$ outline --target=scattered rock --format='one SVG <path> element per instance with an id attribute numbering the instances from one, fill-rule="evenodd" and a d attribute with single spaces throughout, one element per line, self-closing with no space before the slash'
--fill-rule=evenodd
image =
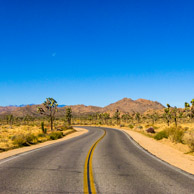
<path id="1" fill-rule="evenodd" d="M 154 128 L 151 127 L 146 130 L 148 133 L 155 133 L 155 132 Z"/>

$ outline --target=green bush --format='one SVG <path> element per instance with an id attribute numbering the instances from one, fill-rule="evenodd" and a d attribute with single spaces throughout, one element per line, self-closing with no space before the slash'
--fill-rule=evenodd
<path id="1" fill-rule="evenodd" d="M 168 138 L 168 134 L 166 130 L 165 130 L 158 132 L 154 137 L 154 139 L 159 140 L 163 139 L 164 138 Z"/>
<path id="2" fill-rule="evenodd" d="M 65 130 L 72 129 L 74 128 L 71 126 L 64 126 L 60 127 L 61 130 Z"/>
<path id="3" fill-rule="evenodd" d="M 131 123 L 128 127 L 131 129 L 135 128 L 134 127 Z"/>
<path id="4" fill-rule="evenodd" d="M 51 140 L 55 140 L 63 137 L 63 133 L 59 131 L 55 132 L 51 132 L 53 133 L 49 134 L 49 136 Z"/>
<path id="5" fill-rule="evenodd" d="M 37 135 L 36 137 L 34 134 L 28 134 L 25 136 L 27 144 L 36 144 L 38 141 Z"/>
<path id="6" fill-rule="evenodd" d="M 38 137 L 46 137 L 46 134 L 40 133 L 39 132 Z"/>
<path id="7" fill-rule="evenodd" d="M 13 144 L 19 146 L 20 147 L 26 145 L 26 139 L 24 135 L 22 134 L 18 134 L 20 135 L 16 135 L 12 137 Z"/>
<path id="8" fill-rule="evenodd" d="M 194 152 L 194 130 L 191 131 L 186 133 L 184 137 L 184 141 L 187 145 L 188 143 L 189 148 L 190 146 L 191 152 Z"/>
<path id="9" fill-rule="evenodd" d="M 33 134 L 29 134 L 23 135 L 25 134 L 18 134 L 20 135 L 16 135 L 12 137 L 13 144 L 19 146 L 19 147 L 23 146 L 27 146 L 31 144 L 36 144 L 38 142 L 38 138 Z"/>
<path id="10" fill-rule="evenodd" d="M 183 143 L 183 138 L 185 130 L 183 128 L 179 127 L 170 127 L 169 129 L 168 127 L 167 133 L 168 131 L 168 135 L 173 142 L 178 143 Z"/>
<path id="11" fill-rule="evenodd" d="M 139 126 L 136 128 L 140 129 L 143 129 L 143 126 Z"/>
<path id="12" fill-rule="evenodd" d="M 194 138 L 190 138 L 192 139 L 189 139 L 188 143 L 187 141 L 189 148 L 190 146 L 191 151 L 194 152 Z"/>

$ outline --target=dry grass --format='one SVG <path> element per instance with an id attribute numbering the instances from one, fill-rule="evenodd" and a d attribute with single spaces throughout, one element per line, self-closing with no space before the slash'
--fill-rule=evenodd
<path id="1" fill-rule="evenodd" d="M 60 121 L 56 121 L 55 124 L 55 129 L 61 129 L 62 132 L 52 132 L 51 134 L 49 122 L 45 122 L 45 126 L 48 130 L 48 134 L 43 134 L 41 127 L 40 121 L 37 121 L 23 125 L 14 124 L 11 128 L 10 125 L 0 125 L 0 152 L 5 151 L 19 147 L 38 143 L 47 141 L 48 140 L 57 139 L 74 131 L 73 129 L 66 129 L 64 126 L 64 122 Z"/>
<path id="2" fill-rule="evenodd" d="M 32 134 L 37 135 L 42 132 L 41 131 L 40 127 L 34 126 L 23 125 L 19 126 L 14 126 L 13 124 L 12 128 L 8 125 L 1 125 L 0 128 L 0 151 L 7 150 L 11 149 L 11 148 L 15 147 L 13 139 L 13 137 L 18 135 L 19 134 L 27 135 L 28 134 Z"/>

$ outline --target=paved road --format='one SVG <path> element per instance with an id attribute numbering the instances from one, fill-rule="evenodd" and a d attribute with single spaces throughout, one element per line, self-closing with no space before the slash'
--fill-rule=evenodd
<path id="1" fill-rule="evenodd" d="M 103 128 L 87 127 L 89 132 L 78 137 L 51 145 L 40 149 L 23 154 L 4 160 L 0 160 L 0 193 L 38 193 L 83 193 L 86 186 L 90 187 L 94 186 L 97 193 L 141 193 L 164 193 L 189 194 L 194 193 L 194 177 L 165 164 L 156 159 L 138 147 L 130 140 L 126 134 L 117 130 Z"/>

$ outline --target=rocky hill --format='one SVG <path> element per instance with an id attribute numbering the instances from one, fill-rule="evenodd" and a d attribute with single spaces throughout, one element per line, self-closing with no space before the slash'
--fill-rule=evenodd
<path id="1" fill-rule="evenodd" d="M 163 109 L 164 107 L 163 105 L 158 102 L 154 101 L 152 101 L 144 99 L 133 100 L 129 98 L 123 98 L 123 99 L 109 105 L 105 107 L 104 106 L 104 111 L 115 111 L 117 109 L 122 112 L 130 112 L 128 113 L 136 112 L 143 113 L 151 109 L 156 110 Z"/>
<path id="2" fill-rule="evenodd" d="M 150 110 L 159 110 L 164 108 L 164 106 L 158 102 L 143 99 L 133 100 L 129 98 L 123 98 L 123 99 L 104 107 L 91 106 L 79 105 L 73 105 L 69 106 L 59 107 L 56 116 L 63 116 L 65 112 L 65 108 L 70 107 L 72 108 L 72 111 L 74 115 L 79 115 L 96 113 L 107 112 L 113 113 L 114 112 L 118 109 L 120 112 L 124 113 L 129 112 L 127 113 L 138 112 L 143 113 Z M 2 115 L 13 114 L 14 116 L 21 117 L 26 115 L 35 116 L 39 116 L 39 113 L 37 113 L 37 108 L 43 105 L 27 105 L 22 107 L 10 106 L 4 107 L 0 107 L 0 115 Z"/>

